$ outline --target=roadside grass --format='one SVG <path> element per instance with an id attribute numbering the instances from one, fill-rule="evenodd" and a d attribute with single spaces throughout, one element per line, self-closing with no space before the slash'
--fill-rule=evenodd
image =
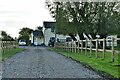
<path id="1" fill-rule="evenodd" d="M 1 50 L 0 58 L 0 62 L 5 60 L 20 52 L 24 51 L 26 49 L 18 48 L 14 48 L 12 49 L 6 50 L 8 49 L 4 50 L 4 52 L 3 54 Z"/>
<path id="2" fill-rule="evenodd" d="M 53 48 L 50 50 L 53 50 L 57 52 L 73 59 L 82 62 L 80 63 L 84 63 L 88 65 L 93 68 L 93 69 L 101 72 L 105 74 L 109 74 L 115 78 L 120 78 L 119 72 L 120 68 L 119 70 L 120 66 L 120 64 L 118 58 L 118 53 L 115 53 L 115 62 L 112 62 L 111 57 L 111 53 L 109 52 L 105 52 L 105 58 L 103 61 L 102 56 L 103 55 L 102 52 L 98 52 L 98 58 L 96 59 L 95 51 L 92 51 L 91 57 L 90 58 L 90 54 L 88 50 L 86 54 L 84 50 L 83 53 L 76 53 L 70 52 L 60 49 Z"/>

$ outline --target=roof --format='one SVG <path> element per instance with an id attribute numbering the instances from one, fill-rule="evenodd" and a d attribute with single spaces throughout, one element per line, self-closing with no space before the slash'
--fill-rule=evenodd
<path id="1" fill-rule="evenodd" d="M 41 31 L 33 31 L 33 35 L 36 36 L 43 36 L 43 32 Z"/>
<path id="2" fill-rule="evenodd" d="M 51 28 L 55 27 L 55 22 L 44 21 L 43 24 L 45 28 Z"/>

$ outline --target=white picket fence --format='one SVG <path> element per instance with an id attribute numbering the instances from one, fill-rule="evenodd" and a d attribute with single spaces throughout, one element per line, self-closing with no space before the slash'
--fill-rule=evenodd
<path id="1" fill-rule="evenodd" d="M 97 39 L 91 40 L 93 39 L 89 40 L 81 40 L 68 42 L 60 43 L 56 43 L 55 46 L 56 48 L 60 48 L 65 50 L 68 51 L 78 53 L 81 51 L 82 54 L 84 49 L 85 53 L 87 53 L 88 50 L 90 54 L 89 55 L 91 58 L 91 54 L 93 50 L 96 51 L 96 58 L 98 58 L 98 51 L 104 52 L 103 53 L 102 57 L 104 60 L 105 56 L 105 52 L 111 52 L 112 59 L 111 57 L 113 63 L 114 61 L 114 57 L 115 51 L 114 47 L 115 45 L 115 41 L 117 41 L 120 40 L 120 38 L 118 38 L 115 40 L 113 37 L 111 41 L 112 41 L 111 48 L 112 46 L 111 50 L 106 50 L 105 43 L 108 39 L 103 38 L 105 39 Z M 102 49 L 99 49 L 98 46 L 99 42 L 102 42 L 103 44 Z M 93 42 L 97 43 L 95 44 L 95 48 L 93 48 Z M 117 53 L 120 51 L 116 51 Z M 85 46 L 82 45 L 85 44 Z M 89 42 L 89 46 L 88 44 Z"/>

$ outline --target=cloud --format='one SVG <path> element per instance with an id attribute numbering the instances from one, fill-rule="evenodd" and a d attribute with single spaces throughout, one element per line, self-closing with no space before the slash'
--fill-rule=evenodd
<path id="1" fill-rule="evenodd" d="M 18 38 L 18 33 L 20 28 L 24 27 L 28 27 L 33 29 L 37 26 L 41 26 L 43 25 L 43 21 L 54 21 L 54 19 L 50 16 L 49 12 L 45 7 L 45 0 L 0 0 L 0 30 L 5 30 L 9 33 L 14 37 L 17 36 Z"/>

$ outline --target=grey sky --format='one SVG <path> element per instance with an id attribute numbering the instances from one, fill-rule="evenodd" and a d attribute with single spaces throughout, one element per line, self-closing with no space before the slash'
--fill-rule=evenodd
<path id="1" fill-rule="evenodd" d="M 28 27 L 34 29 L 35 29 L 36 26 L 41 26 L 43 25 L 43 21 L 54 21 L 54 19 L 50 16 L 49 12 L 45 6 L 45 0 L 0 0 L 0 30 L 4 30 L 8 32 L 6 33 L 8 33 L 13 37 L 18 37 L 18 33 L 20 29 L 20 28 L 24 27 Z"/>

